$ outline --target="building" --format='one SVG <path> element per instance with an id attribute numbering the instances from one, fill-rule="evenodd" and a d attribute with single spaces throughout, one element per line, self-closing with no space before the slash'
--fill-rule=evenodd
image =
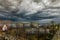
<path id="1" fill-rule="evenodd" d="M 45 29 L 41 27 L 40 26 L 39 31 L 40 34 L 44 34 L 45 33 Z"/>
<path id="2" fill-rule="evenodd" d="M 36 34 L 38 31 L 38 29 L 34 28 L 26 28 L 25 31 L 27 34 Z"/>
<path id="3" fill-rule="evenodd" d="M 16 22 L 16 26 L 19 28 L 23 28 L 23 23 L 21 22 L 17 23 Z"/>
<path id="4" fill-rule="evenodd" d="M 2 31 L 4 31 L 8 30 L 7 24 L 6 26 L 5 24 L 2 28 Z"/>
<path id="5" fill-rule="evenodd" d="M 39 28 L 39 24 L 36 22 L 31 22 L 31 27 L 35 28 Z"/>
<path id="6" fill-rule="evenodd" d="M 30 23 L 24 23 L 24 27 L 26 28 L 30 28 Z"/>

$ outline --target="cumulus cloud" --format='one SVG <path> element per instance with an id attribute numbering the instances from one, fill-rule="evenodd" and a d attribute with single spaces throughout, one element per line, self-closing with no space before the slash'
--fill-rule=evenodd
<path id="1" fill-rule="evenodd" d="M 60 0 L 0 0 L 0 19 L 14 20 L 19 21 L 32 21 L 45 22 L 45 23 L 53 20 L 56 21 L 56 20 L 60 20 Z"/>

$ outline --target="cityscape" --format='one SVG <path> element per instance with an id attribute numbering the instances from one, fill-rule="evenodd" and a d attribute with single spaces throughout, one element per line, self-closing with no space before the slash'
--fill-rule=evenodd
<path id="1" fill-rule="evenodd" d="M 60 0 L 0 0 L 0 40 L 60 40 Z"/>
<path id="2" fill-rule="evenodd" d="M 19 22 L 15 23 L 11 21 L 0 21 L 0 40 L 60 40 L 59 35 L 60 28 L 60 24 L 55 24 L 54 21 L 53 22 L 52 20 L 50 25 L 41 25 L 37 22 L 27 22 L 29 23 Z"/>

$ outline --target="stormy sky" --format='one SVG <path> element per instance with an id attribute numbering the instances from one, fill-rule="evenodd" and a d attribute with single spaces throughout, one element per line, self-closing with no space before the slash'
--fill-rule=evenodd
<path id="1" fill-rule="evenodd" d="M 24 22 L 29 21 L 36 21 L 42 23 L 47 23 L 51 21 L 60 22 L 60 0 L 0 0 L 0 19 L 2 20 L 6 20 L 19 21 L 26 21 Z"/>

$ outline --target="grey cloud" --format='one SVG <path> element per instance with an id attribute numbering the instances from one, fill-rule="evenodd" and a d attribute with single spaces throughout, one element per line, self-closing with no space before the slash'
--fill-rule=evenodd
<path id="1" fill-rule="evenodd" d="M 13 21 L 37 21 L 42 23 L 48 23 L 48 22 L 52 21 L 52 20 L 58 22 L 60 20 L 60 9 L 59 9 L 60 3 L 58 1 L 60 1 L 60 0 L 57 1 L 57 0 L 56 1 L 53 0 L 53 1 L 51 0 L 49 1 L 49 0 L 44 0 L 44 1 L 43 0 L 22 0 L 22 2 L 20 3 L 20 0 L 17 1 L 17 0 L 4 0 L 4 1 L 3 0 L 0 0 L 0 19 L 3 19 L 3 20 L 6 19 L 6 20 L 13 20 Z M 48 5 L 47 3 L 49 3 Z M 39 2 L 38 2 L 39 1 Z M 52 1 L 52 2 L 51 1 Z M 58 2 L 58 3 L 57 2 Z M 58 4 L 58 5 L 57 5 Z M 58 20 L 58 21 L 57 21 Z"/>

